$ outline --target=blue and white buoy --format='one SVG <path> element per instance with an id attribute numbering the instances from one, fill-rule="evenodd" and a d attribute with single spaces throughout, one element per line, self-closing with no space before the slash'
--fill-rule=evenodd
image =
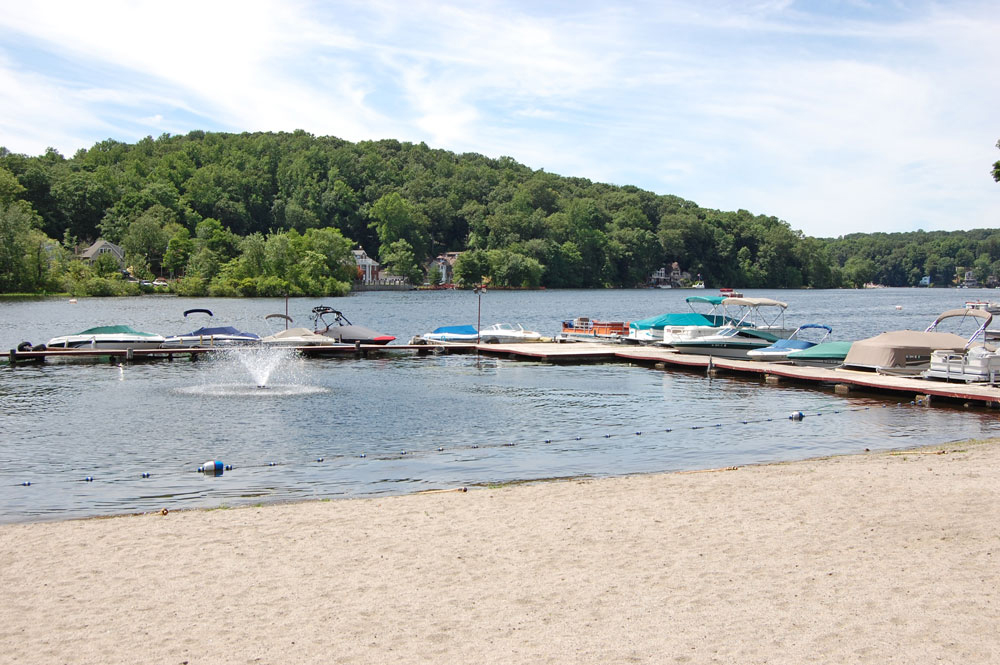
<path id="1" fill-rule="evenodd" d="M 208 475 L 221 476 L 224 472 L 225 466 L 222 461 L 214 460 L 209 460 L 198 470 Z"/>

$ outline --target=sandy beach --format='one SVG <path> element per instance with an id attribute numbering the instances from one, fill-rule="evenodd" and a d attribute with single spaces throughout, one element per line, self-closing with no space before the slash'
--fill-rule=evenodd
<path id="1" fill-rule="evenodd" d="M 418 495 L 0 526 L 0 663 L 897 663 L 1000 663 L 1000 487 L 1000 441 L 962 443 L 902 454 L 876 453 L 716 471 L 563 481 Z"/>

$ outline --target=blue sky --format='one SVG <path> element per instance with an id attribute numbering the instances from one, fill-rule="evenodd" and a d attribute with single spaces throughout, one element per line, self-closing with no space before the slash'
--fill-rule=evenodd
<path id="1" fill-rule="evenodd" d="M 51 146 L 67 156 L 107 138 L 125 141 L 191 131 L 305 131 L 353 140 L 392 138 L 455 151 L 512 157 L 530 168 L 677 195 L 706 207 L 774 215 L 808 235 L 827 237 L 852 232 L 1000 228 L 1000 186 L 989 177 L 1000 137 L 1000 4 L 994 0 L 959 2 L 792 1 L 524 2 L 220 0 L 152 2 L 0 0 L 0 146 L 35 156 Z"/>

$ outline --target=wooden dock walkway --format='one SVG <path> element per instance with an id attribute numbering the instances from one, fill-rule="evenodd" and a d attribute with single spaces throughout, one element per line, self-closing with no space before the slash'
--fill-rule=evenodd
<path id="1" fill-rule="evenodd" d="M 307 357 L 365 357 L 389 353 L 406 352 L 419 355 L 476 353 L 518 360 L 573 364 L 611 362 L 627 362 L 662 369 L 700 370 L 717 375 L 725 373 L 763 378 L 766 383 L 795 382 L 846 394 L 854 391 L 891 394 L 929 405 L 933 400 L 1000 408 L 1000 387 L 983 383 L 954 383 L 911 377 L 890 376 L 872 372 L 797 366 L 788 364 L 717 358 L 707 356 L 683 354 L 664 347 L 580 342 L 572 343 L 372 345 L 288 347 Z M 193 361 L 206 354 L 218 353 L 221 349 L 199 348 L 193 349 L 110 350 L 73 349 L 66 350 L 22 351 L 10 350 L 7 359 L 10 367 L 29 362 L 43 362 L 49 359 L 108 359 L 112 362 L 130 362 L 188 357 Z"/>
<path id="2" fill-rule="evenodd" d="M 794 382 L 832 389 L 841 394 L 857 391 L 895 394 L 928 405 L 936 398 L 950 402 L 971 403 L 979 406 L 1000 407 L 1000 387 L 983 383 L 955 383 L 911 377 L 892 376 L 863 371 L 796 366 L 789 364 L 730 359 L 680 353 L 664 347 L 589 343 L 543 344 L 479 345 L 479 352 L 488 355 L 502 355 L 513 359 L 532 360 L 552 363 L 627 362 L 665 369 L 670 368 L 709 371 L 717 375 L 726 373 L 762 377 L 767 383 Z"/>

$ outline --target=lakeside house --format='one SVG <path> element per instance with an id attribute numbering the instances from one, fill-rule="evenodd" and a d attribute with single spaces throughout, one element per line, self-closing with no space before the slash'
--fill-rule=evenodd
<path id="1" fill-rule="evenodd" d="M 101 254 L 110 254 L 117 262 L 120 268 L 124 269 L 125 265 L 125 257 L 124 250 L 120 247 L 110 242 L 103 239 L 99 239 L 80 254 L 80 258 L 88 264 L 92 264 Z"/>
<path id="2" fill-rule="evenodd" d="M 380 265 L 377 261 L 369 257 L 364 249 L 359 247 L 358 249 L 352 251 L 358 270 L 358 281 L 365 284 L 378 282 Z"/>
<path id="3" fill-rule="evenodd" d="M 427 269 L 429 280 L 434 270 L 438 271 L 439 278 L 437 283 L 442 284 L 451 284 L 454 279 L 454 265 L 461 252 L 446 252 L 433 259 Z"/>

